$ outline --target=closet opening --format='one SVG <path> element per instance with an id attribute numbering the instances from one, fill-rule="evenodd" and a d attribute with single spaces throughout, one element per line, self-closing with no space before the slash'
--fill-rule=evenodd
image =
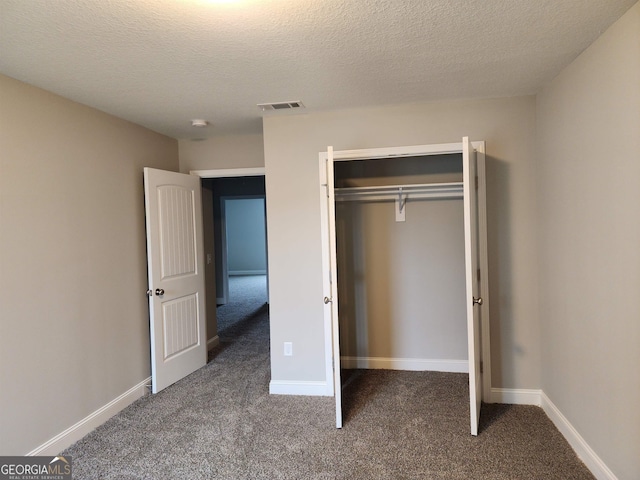
<path id="1" fill-rule="evenodd" d="M 471 256 L 486 267 L 486 244 L 479 240 L 486 232 L 486 217 L 477 213 L 484 208 L 484 156 L 478 161 L 475 150 L 484 151 L 481 141 L 465 154 L 463 144 L 418 147 L 335 152 L 329 150 L 320 160 L 325 162 L 325 198 L 328 229 L 325 249 L 336 254 L 325 263 L 331 277 L 325 299 L 330 311 L 334 383 L 336 402 L 336 426 L 342 425 L 342 390 L 348 383 L 351 390 L 358 382 L 360 369 L 404 370 L 459 373 L 469 375 L 472 434 L 476 435 L 482 393 L 480 369 L 480 348 L 482 342 L 488 358 L 488 289 L 485 303 L 477 289 L 481 286 L 477 272 L 481 268 L 473 267 L 473 278 L 469 278 Z M 481 204 L 470 218 L 466 201 L 471 194 Z M 476 188 L 476 176 L 468 171 L 470 161 L 474 170 L 480 163 L 481 195 Z M 481 343 L 479 311 L 482 307 L 485 332 Z M 488 374 L 484 379 L 491 386 Z"/>
<path id="2" fill-rule="evenodd" d="M 266 323 L 267 327 L 261 329 L 268 333 L 268 264 L 267 259 L 265 181 L 264 172 L 244 169 L 197 172 L 202 177 L 203 204 L 206 260 L 205 271 L 206 275 L 209 358 L 232 343 L 236 343 L 241 336 L 259 323 Z"/>
<path id="3" fill-rule="evenodd" d="M 369 368 L 399 370 L 429 370 L 453 372 L 468 372 L 467 334 L 465 303 L 464 228 L 462 193 L 462 161 L 460 153 L 440 156 L 428 156 L 364 160 L 337 163 L 335 169 L 335 205 L 341 366 L 346 369 Z M 436 184 L 444 184 L 449 188 L 447 195 L 434 197 L 429 190 Z M 398 218 L 397 211 L 402 211 L 402 218 Z"/>

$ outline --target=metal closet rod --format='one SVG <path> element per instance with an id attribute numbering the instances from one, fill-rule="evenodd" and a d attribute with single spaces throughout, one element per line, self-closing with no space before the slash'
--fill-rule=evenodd
<path id="1" fill-rule="evenodd" d="M 407 199 L 451 198 L 463 198 L 463 182 L 453 182 L 451 183 L 439 183 L 377 186 L 335 188 L 335 197 L 336 201 L 372 201 L 399 200 L 403 206 Z"/>

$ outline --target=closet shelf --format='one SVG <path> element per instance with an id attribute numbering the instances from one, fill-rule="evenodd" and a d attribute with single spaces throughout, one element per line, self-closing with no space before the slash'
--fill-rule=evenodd
<path id="1" fill-rule="evenodd" d="M 400 198 L 404 200 L 421 199 L 452 198 L 463 198 L 463 182 L 454 182 L 452 183 L 410 184 L 404 185 L 391 185 L 359 187 L 349 187 L 335 188 L 335 201 L 386 201 L 397 200 Z"/>

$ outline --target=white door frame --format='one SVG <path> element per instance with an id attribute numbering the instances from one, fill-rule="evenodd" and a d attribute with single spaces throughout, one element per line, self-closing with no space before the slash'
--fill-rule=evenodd
<path id="1" fill-rule="evenodd" d="M 225 169 L 194 170 L 192 170 L 188 173 L 204 178 L 218 178 L 233 177 L 256 176 L 265 176 L 266 169 L 263 167 L 246 167 L 248 168 Z"/>
<path id="2" fill-rule="evenodd" d="M 221 242 L 223 262 L 224 267 L 223 274 L 227 278 L 229 277 L 228 268 L 228 253 L 227 228 L 226 201 L 241 200 L 263 199 L 263 205 L 266 206 L 266 194 L 252 195 L 246 195 L 242 194 L 240 195 L 226 195 L 220 197 L 221 221 L 222 238 Z M 266 227 L 265 229 L 265 251 L 266 249 Z M 265 222 L 265 228 L 266 226 L 266 212 L 264 212 Z M 266 270 L 268 270 L 268 264 L 267 262 Z"/>
<path id="3" fill-rule="evenodd" d="M 265 167 L 242 167 L 244 168 L 225 169 L 190 170 L 189 174 L 197 176 L 201 178 L 224 178 L 239 177 L 262 176 L 266 176 L 266 171 Z M 228 299 L 228 271 L 226 263 L 226 234 L 224 230 L 224 223 L 223 221 L 222 242 L 222 263 L 221 267 L 223 276 L 223 283 L 222 287 L 224 300 Z M 267 257 L 267 303 L 269 290 L 268 283 L 268 254 Z M 265 197 L 265 206 L 266 204 L 266 195 Z"/>
<path id="4" fill-rule="evenodd" d="M 491 366 L 489 304 L 487 238 L 486 193 L 485 155 L 485 141 L 472 141 L 471 143 L 477 154 L 478 170 L 478 206 L 479 266 L 481 273 L 480 292 L 483 302 L 481 306 L 481 336 L 483 369 L 482 380 L 482 400 L 486 403 L 492 402 L 491 387 Z M 334 161 L 360 160 L 428 155 L 440 155 L 456 153 L 462 153 L 462 143 L 454 143 L 348 150 L 338 150 L 333 152 Z M 333 380 L 334 374 L 332 360 L 333 355 L 331 317 L 329 309 L 325 309 L 324 316 L 325 348 L 325 367 L 326 373 L 327 395 L 334 395 L 333 386 Z M 320 189 L 321 222 L 322 238 L 328 238 L 328 225 L 326 220 L 328 216 L 325 187 L 321 184 L 327 180 L 321 175 L 328 157 L 328 152 L 319 152 L 321 182 Z M 323 277 L 328 270 L 329 258 L 328 243 L 323 241 L 322 251 Z M 325 282 L 323 295 L 330 296 L 330 292 L 327 288 L 329 282 Z"/>

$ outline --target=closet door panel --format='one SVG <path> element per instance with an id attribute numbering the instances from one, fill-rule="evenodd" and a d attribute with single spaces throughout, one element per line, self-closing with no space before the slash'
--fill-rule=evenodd
<path id="1" fill-rule="evenodd" d="M 341 429 L 343 424 L 342 413 L 342 388 L 340 354 L 340 339 L 338 309 L 337 253 L 336 240 L 336 228 L 334 174 L 334 168 L 333 147 L 329 146 L 327 151 L 326 174 L 326 184 L 328 211 L 328 233 L 330 280 L 330 297 L 325 297 L 324 301 L 326 308 L 330 308 L 331 313 L 334 386 L 334 390 L 336 409 L 336 427 Z"/>
<path id="2" fill-rule="evenodd" d="M 469 370 L 470 412 L 471 434 L 477 436 L 482 396 L 482 382 L 480 366 L 481 357 L 480 344 L 480 330 L 479 317 L 482 300 L 479 295 L 479 287 L 477 278 L 478 266 L 478 223 L 476 169 L 476 156 L 475 151 L 472 147 L 468 137 L 463 137 L 463 180 L 464 202 L 465 242 L 466 302 L 467 316 Z"/>

